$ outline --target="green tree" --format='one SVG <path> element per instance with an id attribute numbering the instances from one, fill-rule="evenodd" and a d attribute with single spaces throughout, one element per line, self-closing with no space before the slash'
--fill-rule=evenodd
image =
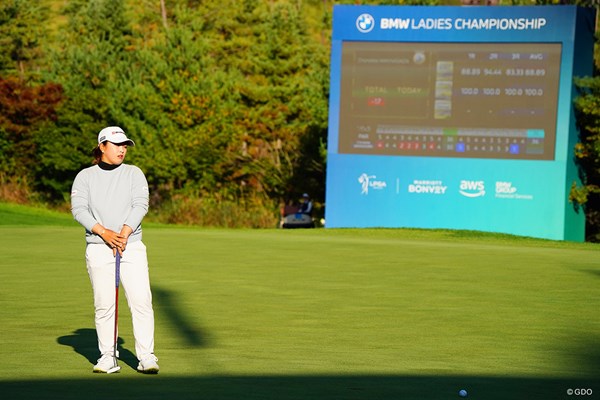
<path id="1" fill-rule="evenodd" d="M 165 14 L 159 15 L 145 3 L 134 14 L 118 0 L 72 1 L 68 7 L 69 22 L 62 38 L 63 47 L 53 55 L 52 67 L 47 78 L 63 84 L 68 97 L 54 132 L 54 145 L 44 145 L 43 170 L 59 168 L 51 175 L 61 177 L 80 168 L 78 158 L 66 163 L 56 161 L 56 148 L 66 142 L 91 149 L 95 133 L 105 124 L 119 124 L 136 138 L 140 150 L 131 152 L 131 159 L 145 170 L 156 193 L 170 194 L 185 191 L 197 196 L 215 196 L 232 199 L 249 196 L 279 199 L 293 187 L 302 163 L 301 146 L 314 148 L 312 154 L 322 156 L 322 145 L 325 141 L 327 111 L 328 44 L 312 40 L 313 30 L 304 18 L 301 4 L 295 1 L 270 3 L 253 0 L 231 3 L 228 8 L 216 1 L 194 2 L 174 1 Z M 64 185 L 45 179 L 48 190 L 64 190 Z M 312 171 L 323 176 L 324 167 L 315 167 Z"/>
<path id="2" fill-rule="evenodd" d="M 328 47 L 311 40 L 306 21 L 302 17 L 303 9 L 293 2 L 271 3 L 246 1 L 246 11 L 242 10 L 234 18 L 235 24 L 216 25 L 214 30 L 220 34 L 213 41 L 218 57 L 235 81 L 240 82 L 236 86 L 237 108 L 233 122 L 234 135 L 223 167 L 229 171 L 226 180 L 236 183 L 239 188 L 245 187 L 281 199 L 299 183 L 295 176 L 302 174 L 300 170 L 302 155 L 300 147 L 309 133 L 319 132 L 320 139 L 325 139 L 327 115 L 328 61 Z M 315 137 L 312 144 L 319 146 L 319 137 Z M 231 56 L 244 53 L 245 57 Z M 309 189 L 300 187 L 297 191 Z"/>
<path id="3" fill-rule="evenodd" d="M 574 184 L 571 190 L 570 200 L 584 209 L 586 216 L 586 233 L 588 240 L 595 241 L 600 240 L 600 79 L 596 77 L 585 77 L 576 80 L 581 95 L 576 99 L 575 106 L 577 114 L 577 122 L 580 133 L 580 142 L 576 145 L 575 152 L 576 160 L 579 166 L 581 186 Z"/>
<path id="4" fill-rule="evenodd" d="M 0 76 L 17 75 L 22 79 L 27 79 L 31 74 L 35 73 L 37 68 L 42 66 L 36 64 L 36 60 L 42 55 L 41 46 L 47 35 L 48 8 L 36 1 L 20 0 L 4 0 L 0 5 Z"/>
<path id="5" fill-rule="evenodd" d="M 66 23 L 57 34 L 58 44 L 48 53 L 48 64 L 44 77 L 46 81 L 59 83 L 64 89 L 65 99 L 57 113 L 56 121 L 51 125 L 44 126 L 36 133 L 35 140 L 38 146 L 38 159 L 35 180 L 37 190 L 50 200 L 65 201 L 68 197 L 70 186 L 77 171 L 90 163 L 92 150 L 96 143 L 96 134 L 104 126 L 114 123 L 114 118 L 111 113 L 111 105 L 113 98 L 122 95 L 114 88 L 114 82 L 121 69 L 128 66 L 128 47 L 131 42 L 129 25 L 125 16 L 126 10 L 122 1 L 116 0 L 72 0 L 63 11 L 68 18 Z"/>

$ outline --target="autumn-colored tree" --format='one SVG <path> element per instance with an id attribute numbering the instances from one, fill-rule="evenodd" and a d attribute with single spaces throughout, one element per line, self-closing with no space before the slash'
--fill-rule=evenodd
<path id="1" fill-rule="evenodd" d="M 56 118 L 56 107 L 61 101 L 63 92 L 61 86 L 56 84 L 48 84 L 37 86 L 30 86 L 15 76 L 4 79 L 0 78 L 0 158 L 4 159 L 0 167 L 0 171 L 7 174 L 30 175 L 33 165 L 36 161 L 37 149 L 33 134 L 40 124 Z"/>

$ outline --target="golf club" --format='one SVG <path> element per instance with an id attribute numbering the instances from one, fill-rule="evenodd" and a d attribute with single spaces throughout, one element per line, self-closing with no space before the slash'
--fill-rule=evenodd
<path id="1" fill-rule="evenodd" d="M 120 274 L 120 263 L 121 257 L 119 251 L 116 252 L 115 267 L 115 306 L 114 329 L 114 348 L 113 346 L 114 354 L 114 366 L 107 371 L 107 374 L 113 373 L 119 371 L 121 367 L 118 364 L 117 358 L 118 356 L 117 346 L 118 336 L 118 306 Z"/>

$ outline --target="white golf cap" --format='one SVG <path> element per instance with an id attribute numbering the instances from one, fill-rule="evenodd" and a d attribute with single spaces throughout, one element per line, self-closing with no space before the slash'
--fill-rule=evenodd
<path id="1" fill-rule="evenodd" d="M 101 130 L 98 135 L 98 144 L 99 144 L 105 141 L 109 141 L 116 144 L 126 143 L 131 146 L 134 146 L 135 144 L 132 140 L 128 138 L 123 130 L 119 127 L 115 126 L 110 126 L 112 127 L 107 127 Z"/>

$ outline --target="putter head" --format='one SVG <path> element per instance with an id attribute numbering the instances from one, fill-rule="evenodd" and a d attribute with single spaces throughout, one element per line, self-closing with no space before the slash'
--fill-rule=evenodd
<path id="1" fill-rule="evenodd" d="M 115 366 L 109 369 L 106 373 L 109 374 L 117 372 L 121 369 L 121 367 L 117 365 L 115 365 Z"/>

